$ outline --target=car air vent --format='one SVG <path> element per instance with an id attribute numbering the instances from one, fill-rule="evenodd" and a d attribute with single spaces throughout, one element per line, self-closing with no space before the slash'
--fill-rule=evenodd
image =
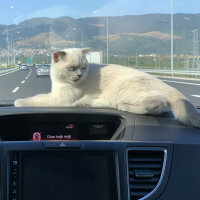
<path id="1" fill-rule="evenodd" d="M 130 149 L 129 151 L 128 149 L 128 164 L 129 182 L 130 200 L 146 199 L 148 197 L 157 189 L 161 182 L 164 171 L 166 159 L 166 152 L 163 150 L 134 150 Z"/>

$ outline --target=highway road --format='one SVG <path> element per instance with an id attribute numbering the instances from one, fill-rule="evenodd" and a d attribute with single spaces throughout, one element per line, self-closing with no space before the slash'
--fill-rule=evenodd
<path id="1" fill-rule="evenodd" d="M 13 102 L 14 99 L 23 98 L 33 96 L 40 93 L 46 93 L 50 92 L 51 87 L 51 83 L 50 78 L 46 77 L 41 78 L 37 78 L 35 73 L 35 69 L 36 68 L 32 67 L 28 70 L 24 70 L 18 69 L 17 71 L 4 74 L 0 74 L 0 100 L 13 100 L 9 102 Z M 192 101 L 192 103 L 198 106 L 200 106 L 200 80 L 183 79 L 167 78 L 159 78 L 169 85 L 174 87 L 180 91 L 188 98 Z"/>
<path id="2" fill-rule="evenodd" d="M 17 71 L 8 73 L 6 74 L 0 74 L 0 100 L 14 100 L 19 98 L 23 98 L 33 96 L 40 93 L 47 93 L 50 91 L 51 87 L 51 83 L 50 78 L 47 77 L 39 78 L 36 77 L 35 69 L 36 68 L 32 67 L 30 69 L 26 70 L 18 69 Z"/>
<path id="3" fill-rule="evenodd" d="M 188 98 L 194 105 L 199 106 L 200 106 L 200 80 L 183 79 L 171 78 L 159 78 L 167 84 L 177 89 L 178 90 Z"/>

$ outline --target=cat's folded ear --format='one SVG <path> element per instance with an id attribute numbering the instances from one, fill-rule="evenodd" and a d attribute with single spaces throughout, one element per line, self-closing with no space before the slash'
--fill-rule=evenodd
<path id="1" fill-rule="evenodd" d="M 67 53 L 63 51 L 58 51 L 60 52 L 57 52 L 53 54 L 54 62 L 58 62 L 60 58 L 61 58 L 67 55 Z"/>
<path id="2" fill-rule="evenodd" d="M 81 51 L 83 54 L 88 54 L 90 50 L 90 48 L 82 48 Z"/>

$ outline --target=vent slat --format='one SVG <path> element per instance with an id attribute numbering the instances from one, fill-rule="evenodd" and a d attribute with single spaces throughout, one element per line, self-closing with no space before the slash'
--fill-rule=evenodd
<path id="1" fill-rule="evenodd" d="M 133 164 L 129 164 L 129 168 L 136 168 L 134 169 L 139 168 L 139 169 L 154 168 L 161 168 L 162 166 L 162 164 L 158 163 L 150 163 L 144 164 L 146 163 L 141 164 L 139 163 L 135 163 Z"/>
<path id="2" fill-rule="evenodd" d="M 151 185 L 145 184 L 132 184 L 134 185 L 130 185 L 130 189 L 136 190 L 137 189 L 141 189 L 141 190 L 145 189 L 150 190 L 154 189 L 156 186 L 156 184 L 149 184 Z"/>
<path id="3" fill-rule="evenodd" d="M 159 176 L 161 172 L 160 170 L 152 169 L 151 171 L 154 175 L 155 176 Z M 129 168 L 129 175 L 132 176 L 130 175 L 135 175 L 135 173 L 132 169 L 131 172 Z"/>
<path id="4" fill-rule="evenodd" d="M 143 197 L 147 195 L 149 193 L 147 192 L 139 192 L 135 191 L 137 192 L 130 192 L 130 196 L 133 197 Z"/>
<path id="5" fill-rule="evenodd" d="M 162 151 L 154 151 L 146 150 L 148 151 L 141 150 L 143 151 L 135 150 L 129 150 L 128 153 L 128 163 L 129 177 L 129 181 L 130 199 L 133 200 L 137 200 L 147 195 L 155 188 L 159 181 L 162 169 L 164 157 L 164 152 Z"/>
<path id="6" fill-rule="evenodd" d="M 159 175 L 159 177 L 161 173 L 161 169 L 157 170 L 155 169 L 153 169 L 151 170 L 154 175 Z"/>
<path id="7" fill-rule="evenodd" d="M 139 182 L 148 183 L 155 183 L 156 181 L 156 184 L 159 180 L 159 177 L 155 177 L 148 179 L 139 179 L 132 177 L 130 177 L 129 180 L 132 184 L 132 182 L 135 183 L 141 183 Z"/>
<path id="8" fill-rule="evenodd" d="M 133 162 L 137 161 L 136 162 L 142 161 L 143 163 L 143 161 L 148 162 L 162 162 L 162 158 L 161 157 L 149 158 L 143 158 L 137 157 L 139 158 L 129 158 L 128 161 Z"/>

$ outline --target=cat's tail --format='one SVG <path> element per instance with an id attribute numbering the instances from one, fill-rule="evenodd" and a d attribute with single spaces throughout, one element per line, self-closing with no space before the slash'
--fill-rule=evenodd
<path id="1" fill-rule="evenodd" d="M 167 91 L 166 92 L 168 93 L 167 98 L 169 104 L 174 115 L 176 119 L 185 124 L 191 126 L 200 128 L 200 113 L 194 105 L 182 94 L 178 91 L 173 88 L 169 87 Z"/>

